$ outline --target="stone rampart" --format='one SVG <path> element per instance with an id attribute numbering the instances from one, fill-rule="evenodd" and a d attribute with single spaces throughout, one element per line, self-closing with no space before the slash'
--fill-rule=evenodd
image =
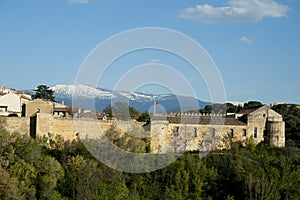
<path id="1" fill-rule="evenodd" d="M 2 119 L 3 125 L 6 130 L 11 133 L 15 133 L 16 132 L 30 136 L 30 119 L 26 117 L 2 117 Z"/>
<path id="2" fill-rule="evenodd" d="M 44 114 L 37 114 L 35 127 L 37 136 L 42 136 L 44 135 L 48 136 L 49 132 L 51 135 L 60 135 L 67 140 L 71 140 L 77 137 L 77 133 L 82 138 L 90 137 L 91 138 L 97 138 L 112 126 L 112 122 L 108 121 L 102 121 L 91 119 L 58 118 L 53 117 L 51 114 L 47 114 L 43 113 Z M 30 117 L 2 117 L 2 122 L 4 127 L 8 132 L 12 133 L 17 132 L 21 134 L 30 135 Z"/>

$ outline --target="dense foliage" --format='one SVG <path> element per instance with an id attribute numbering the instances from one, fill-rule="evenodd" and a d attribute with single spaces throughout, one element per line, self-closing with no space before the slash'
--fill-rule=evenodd
<path id="1" fill-rule="evenodd" d="M 130 106 L 126 103 L 122 102 L 115 102 L 113 105 L 113 106 L 109 104 L 104 108 L 103 112 L 107 114 L 109 118 L 114 118 L 120 120 L 129 120 L 133 118 L 139 114 L 139 113 L 134 107 Z"/>
<path id="2" fill-rule="evenodd" d="M 35 97 L 37 100 L 37 98 L 53 101 L 55 101 L 54 92 L 51 88 L 45 85 L 38 85 L 36 91 L 35 89 L 36 94 L 35 92 Z"/>
<path id="3" fill-rule="evenodd" d="M 134 119 L 139 122 L 144 122 L 149 123 L 150 121 L 150 114 L 147 112 L 140 113 L 133 107 L 123 102 L 115 102 L 112 107 L 110 104 L 106 106 L 103 110 L 103 111 L 110 119 L 114 118 L 120 120 L 129 120 Z"/>
<path id="4" fill-rule="evenodd" d="M 200 113 L 204 114 L 211 114 L 209 113 L 218 114 L 235 113 L 237 113 L 242 110 L 244 109 L 248 109 L 257 108 L 263 105 L 263 104 L 257 101 L 248 101 L 250 102 L 243 104 L 245 105 L 234 105 L 231 103 L 217 104 L 207 105 L 203 108 L 199 110 Z"/>
<path id="5" fill-rule="evenodd" d="M 130 199 L 300 199 L 300 162 L 299 149 L 295 147 L 287 147 L 281 149 L 254 145 L 250 139 L 245 148 L 234 144 L 231 150 L 227 150 L 210 152 L 205 158 L 200 159 L 198 153 L 186 153 L 177 161 L 165 168 L 150 173 L 140 174 L 129 174 L 114 170 L 102 164 L 93 158 L 79 139 L 71 141 L 63 141 L 61 137 L 52 138 L 52 136 L 34 139 L 23 135 L 9 134 L 1 127 L 0 134 L 0 199 L 4 200 L 21 199 Z M 147 152 L 147 141 L 134 139 L 128 136 L 119 136 L 115 134 L 115 128 L 113 127 L 106 133 L 111 140 L 126 150 L 138 152 Z M 126 141 L 131 141 L 129 146 L 124 145 Z"/>
<path id="6" fill-rule="evenodd" d="M 280 105 L 273 106 L 272 109 L 281 114 L 285 122 L 286 136 L 287 145 L 295 145 L 299 147 L 300 147 L 300 110 L 296 105 L 278 104 Z"/>
<path id="7" fill-rule="evenodd" d="M 138 116 L 137 121 L 139 122 L 143 122 L 150 123 L 150 120 L 151 118 L 149 113 L 145 111 L 145 112 L 142 113 Z"/>
<path id="8" fill-rule="evenodd" d="M 218 114 L 235 113 L 236 113 L 243 109 L 243 107 L 241 106 L 236 106 L 230 103 L 226 103 L 224 104 L 217 104 L 207 105 L 203 108 L 199 110 L 200 113 L 205 114 L 211 114 L 209 113 Z"/>

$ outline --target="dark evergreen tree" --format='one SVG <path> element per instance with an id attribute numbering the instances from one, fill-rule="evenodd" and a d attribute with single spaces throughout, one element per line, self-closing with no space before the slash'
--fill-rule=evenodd
<path id="1" fill-rule="evenodd" d="M 104 113 L 108 115 L 109 118 L 112 118 L 113 117 L 112 113 L 112 109 L 111 104 L 110 104 L 106 106 L 103 110 Z"/>
<path id="2" fill-rule="evenodd" d="M 110 104 L 105 107 L 103 111 L 105 113 L 111 118 L 113 117 L 120 120 L 129 120 L 132 118 L 136 117 L 139 113 L 134 107 L 130 106 L 127 104 L 123 102 L 115 102 L 112 107 Z"/>
<path id="3" fill-rule="evenodd" d="M 244 104 L 244 108 L 246 109 L 257 108 L 261 107 L 263 104 L 261 102 L 255 101 L 249 101 L 249 102 Z"/>
<path id="4" fill-rule="evenodd" d="M 54 91 L 47 86 L 45 85 L 38 85 L 36 91 L 35 89 L 36 94 L 35 95 L 35 99 L 39 99 L 37 98 L 53 101 L 55 101 L 54 92 Z"/>
<path id="5" fill-rule="evenodd" d="M 137 119 L 138 122 L 143 122 L 150 123 L 150 117 L 149 113 L 145 111 L 145 112 L 142 113 Z"/>

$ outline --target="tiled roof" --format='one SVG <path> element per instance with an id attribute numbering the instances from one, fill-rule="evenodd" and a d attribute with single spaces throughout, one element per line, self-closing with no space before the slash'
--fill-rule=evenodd
<path id="1" fill-rule="evenodd" d="M 247 115 L 261 108 L 266 106 L 267 105 L 263 105 L 255 108 L 251 108 L 242 110 L 236 114 L 243 114 Z"/>
<path id="2" fill-rule="evenodd" d="M 66 108 L 70 106 L 67 106 L 67 105 L 56 102 L 51 102 L 53 103 L 55 108 Z"/>
<path id="3" fill-rule="evenodd" d="M 209 125 L 207 124 L 216 125 L 239 125 L 243 126 L 247 125 L 245 123 L 234 118 L 228 118 L 221 116 L 203 116 L 197 115 L 199 116 L 192 116 L 180 115 L 176 116 L 174 115 L 172 116 L 163 115 L 159 116 L 152 116 L 151 119 L 153 121 L 169 121 L 169 123 L 178 124 L 196 124 Z"/>
<path id="4" fill-rule="evenodd" d="M 256 108 L 253 108 L 249 109 L 245 109 L 238 112 L 237 114 L 243 114 L 247 115 L 255 111 L 256 110 L 258 109 Z"/>
<path id="5" fill-rule="evenodd" d="M 71 107 L 57 102 L 52 102 L 54 107 L 54 111 L 70 111 L 71 109 Z"/>

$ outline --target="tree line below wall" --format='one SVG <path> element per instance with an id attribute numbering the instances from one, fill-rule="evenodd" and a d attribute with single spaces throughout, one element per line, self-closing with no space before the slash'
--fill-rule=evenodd
<path id="1" fill-rule="evenodd" d="M 150 199 L 274 199 L 300 199 L 300 152 L 298 148 L 293 146 L 282 148 L 273 148 L 262 145 L 255 146 L 250 139 L 246 146 L 242 147 L 234 143 L 231 149 L 227 150 L 212 151 L 205 157 L 200 160 L 198 152 L 186 153 L 173 163 L 166 167 L 153 172 L 138 174 L 125 173 L 110 168 L 95 159 L 87 150 L 84 145 L 84 141 L 78 139 L 71 141 L 65 141 L 59 136 L 54 137 L 50 134 L 46 137 L 40 137 L 36 139 L 17 134 L 10 134 L 2 127 L 0 131 L 0 199 L 4 200 L 21 199 Z M 128 134 L 118 135 L 116 127 L 112 127 L 107 133 L 107 137 L 114 143 L 124 150 L 143 153 L 149 151 L 147 139 L 134 138 Z M 131 130 L 142 134 L 141 130 Z"/>

